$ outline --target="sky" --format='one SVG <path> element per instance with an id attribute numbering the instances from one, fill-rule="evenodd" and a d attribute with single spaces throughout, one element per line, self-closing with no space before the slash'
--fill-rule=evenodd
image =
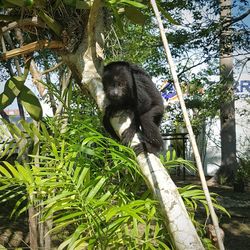
<path id="1" fill-rule="evenodd" d="M 250 62 L 248 59 L 248 62 L 247 62 L 242 70 L 240 77 L 242 79 L 246 79 L 250 80 Z M 240 16 L 243 13 L 250 9 L 250 1 L 248 0 L 248 5 L 243 8 L 245 9 L 242 10 L 238 8 L 234 8 L 233 11 L 233 16 L 238 17 L 236 16 Z M 249 33 L 250 31 L 250 14 L 239 22 L 243 22 L 248 28 Z M 242 56 L 241 59 L 247 58 L 246 56 Z M 236 78 L 239 78 L 239 77 L 236 73 Z M 248 50 L 249 52 L 250 50 L 250 44 Z M 240 2 L 240 0 L 235 1 L 238 2 Z M 250 59 L 249 57 L 250 55 L 248 55 L 249 60 Z M 235 79 L 237 80 L 239 79 Z"/>
<path id="2" fill-rule="evenodd" d="M 238 9 L 237 7 L 233 9 L 232 13 L 234 17 L 236 17 L 240 15 L 246 11 L 250 9 L 250 1 L 248 0 L 248 5 L 244 6 L 244 8 L 242 11 L 239 7 Z M 244 23 L 248 25 L 249 28 L 250 26 L 250 15 L 249 15 L 241 21 L 245 22 Z M 237 0 L 236 2 L 238 6 L 239 4 L 237 3 L 240 3 L 240 0 Z"/>

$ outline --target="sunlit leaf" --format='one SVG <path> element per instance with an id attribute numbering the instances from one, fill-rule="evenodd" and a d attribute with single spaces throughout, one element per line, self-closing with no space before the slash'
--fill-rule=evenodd
<path id="1" fill-rule="evenodd" d="M 89 168 L 83 168 L 77 182 L 77 186 L 76 187 L 78 188 L 83 185 L 84 181 L 87 175 L 88 178 L 89 174 Z"/>
<path id="2" fill-rule="evenodd" d="M 95 186 L 96 187 L 92 188 L 86 199 L 87 202 L 91 201 L 97 193 L 102 187 L 104 184 L 106 180 L 104 177 L 102 178 L 101 178 Z"/>
<path id="3" fill-rule="evenodd" d="M 23 178 L 27 183 L 32 184 L 34 183 L 34 181 L 32 173 L 29 167 L 27 166 L 23 166 L 17 162 L 16 163 L 16 167 L 18 171 L 20 174 L 21 176 L 22 174 Z"/>
<path id="4" fill-rule="evenodd" d="M 43 138 L 41 133 L 37 127 L 34 123 L 31 123 L 30 126 L 32 130 L 33 134 L 39 138 L 39 140 L 43 140 L 41 139 Z"/>
<path id="5" fill-rule="evenodd" d="M 66 240 L 62 243 L 59 245 L 58 250 L 62 250 L 66 248 L 65 247 L 71 242 L 71 236 L 70 238 Z"/>
<path id="6" fill-rule="evenodd" d="M 79 237 L 85 230 L 86 229 L 86 225 L 82 224 L 83 225 L 79 225 L 72 236 L 71 240 L 69 244 L 68 249 L 75 249 L 71 247 L 73 246 L 73 245 Z"/>
<path id="7" fill-rule="evenodd" d="M 2 110 L 9 106 L 19 94 L 22 90 L 24 85 L 25 79 L 24 81 L 23 77 L 18 77 L 14 76 L 16 77 L 12 77 L 8 80 L 7 81 L 5 85 L 4 90 L 0 95 L 0 110 Z"/>
<path id="8" fill-rule="evenodd" d="M 63 199 L 71 196 L 75 194 L 74 192 L 70 192 L 66 191 L 54 197 L 48 199 L 43 203 L 45 204 L 52 205 L 54 203 Z"/>
<path id="9" fill-rule="evenodd" d="M 15 148 L 16 150 L 17 146 L 14 140 L 9 141 L 7 140 L 3 143 L 2 148 L 3 149 L 4 149 L 1 153 L 1 157 L 4 158 L 11 150 L 11 149 Z"/>
<path id="10" fill-rule="evenodd" d="M 48 129 L 46 128 L 46 124 L 42 122 L 41 125 L 42 132 L 43 136 L 47 139 L 45 140 L 51 141 L 51 139 Z"/>
<path id="11" fill-rule="evenodd" d="M 57 219 L 54 219 L 54 223 L 64 222 L 70 220 L 68 219 L 76 218 L 84 214 L 83 213 L 81 210 L 80 212 L 76 212 L 68 214 L 66 214 L 62 216 Z"/>
<path id="12" fill-rule="evenodd" d="M 7 2 L 20 7 L 24 7 L 33 5 L 34 1 L 32 0 L 6 0 L 6 2 Z"/>
<path id="13" fill-rule="evenodd" d="M 0 165 L 0 176 L 4 176 L 9 178 L 13 177 L 12 176 L 8 170 L 4 167 Z"/>
<path id="14" fill-rule="evenodd" d="M 23 75 L 19 76 L 14 76 L 7 80 L 7 81 L 5 85 L 4 90 L 0 95 L 0 110 L 2 110 L 8 106 L 14 101 L 15 97 L 17 97 L 23 89 L 24 88 L 24 84 L 28 75 L 29 71 L 30 63 L 31 60 L 28 60 L 25 65 L 24 71 Z"/>
<path id="15" fill-rule="evenodd" d="M 21 175 L 20 174 L 13 165 L 6 161 L 3 161 L 3 162 L 8 170 L 13 176 L 15 178 L 18 180 L 23 180 L 23 176 Z"/>
<path id="16" fill-rule="evenodd" d="M 40 103 L 38 99 L 35 95 L 28 87 L 24 86 L 20 94 L 19 95 L 20 100 L 22 104 L 26 110 L 33 119 L 37 121 L 41 120 L 42 116 L 42 108 Z"/>
<path id="17" fill-rule="evenodd" d="M 53 30 L 56 35 L 60 36 L 63 28 L 60 23 L 59 23 L 54 19 L 44 12 L 45 11 L 40 10 L 38 13 L 39 17 L 46 23 L 51 30 Z"/>
<path id="18" fill-rule="evenodd" d="M 28 133 L 31 138 L 33 137 L 33 132 L 30 127 L 30 123 L 28 123 L 28 122 L 24 120 L 20 120 L 20 124 L 22 124 L 22 126 L 24 129 L 26 133 Z"/>
<path id="19" fill-rule="evenodd" d="M 125 0 L 121 0 L 118 2 L 123 3 L 125 3 L 138 8 L 143 8 L 144 9 L 148 8 L 148 6 L 138 2 L 138 1 Z"/>
<path id="20" fill-rule="evenodd" d="M 53 154 L 54 157 L 55 155 L 55 159 L 58 160 L 59 158 L 59 156 L 57 148 L 55 144 L 53 143 L 51 143 L 51 147 Z"/>

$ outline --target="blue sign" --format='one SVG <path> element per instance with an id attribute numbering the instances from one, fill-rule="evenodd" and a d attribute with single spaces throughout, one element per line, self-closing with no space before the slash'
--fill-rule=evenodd
<path id="1" fill-rule="evenodd" d="M 162 86 L 161 90 L 160 90 L 164 99 L 168 100 L 176 96 L 177 95 L 174 87 L 172 83 L 170 82 L 166 82 L 164 86 Z"/>
<path id="2" fill-rule="evenodd" d="M 235 87 L 235 90 L 236 94 L 243 94 L 250 95 L 250 80 L 241 80 L 238 82 L 237 83 Z"/>

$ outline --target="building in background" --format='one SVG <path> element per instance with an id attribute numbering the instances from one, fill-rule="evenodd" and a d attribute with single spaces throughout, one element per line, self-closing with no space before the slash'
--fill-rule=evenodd
<path id="1" fill-rule="evenodd" d="M 250 151 L 250 74 L 246 72 L 247 73 L 242 74 L 236 85 L 235 92 L 236 99 L 235 104 L 236 133 L 237 151 L 237 155 L 239 158 L 242 154 L 249 155 Z M 204 170 L 206 175 L 214 175 L 220 166 L 221 162 L 221 153 L 220 130 L 220 118 L 208 121 L 206 128 L 206 138 L 207 136 L 206 144 L 206 148 L 204 158 Z"/>

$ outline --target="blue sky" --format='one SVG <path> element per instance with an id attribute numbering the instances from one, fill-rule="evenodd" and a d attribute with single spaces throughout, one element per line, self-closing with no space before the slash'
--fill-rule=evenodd
<path id="1" fill-rule="evenodd" d="M 236 2 L 239 6 L 233 9 L 232 13 L 234 17 L 240 16 L 240 15 L 244 13 L 248 10 L 250 9 L 250 1 L 248 0 L 248 5 L 246 5 L 240 4 L 240 0 L 237 0 Z M 244 22 L 249 28 L 250 26 L 250 15 L 247 16 L 247 17 L 242 20 L 242 22 Z"/>

